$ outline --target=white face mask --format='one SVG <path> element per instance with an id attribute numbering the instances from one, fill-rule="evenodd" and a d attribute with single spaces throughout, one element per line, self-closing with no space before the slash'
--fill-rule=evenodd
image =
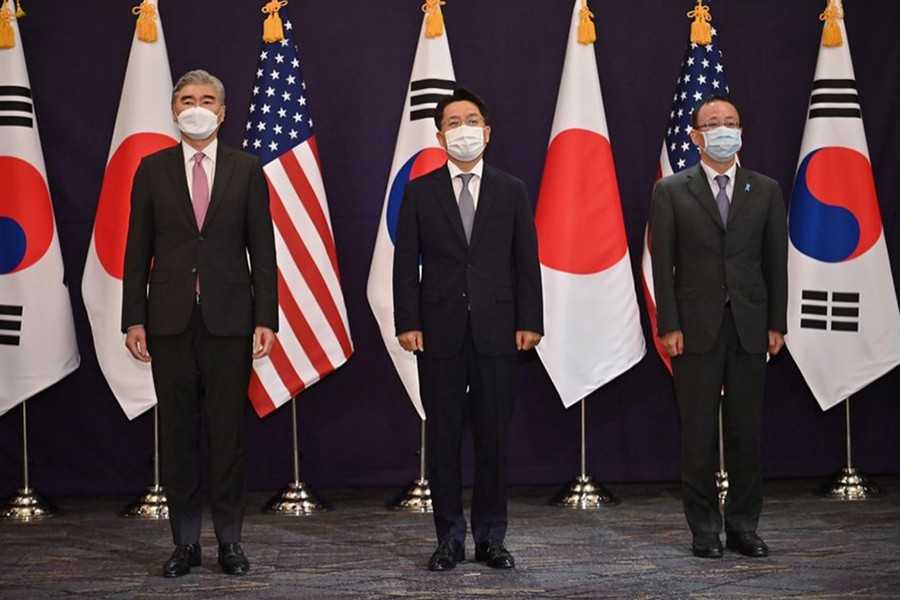
<path id="1" fill-rule="evenodd" d="M 453 158 L 462 162 L 468 162 L 474 160 L 484 152 L 486 145 L 484 139 L 484 128 L 467 125 L 462 125 L 444 132 L 446 143 L 446 151 Z"/>
<path id="2" fill-rule="evenodd" d="M 211 136 L 218 128 L 218 115 L 210 110 L 202 107 L 190 107 L 178 114 L 176 123 L 179 130 L 188 137 L 195 140 L 202 140 Z"/>
<path id="3" fill-rule="evenodd" d="M 703 132 L 705 143 L 704 151 L 714 160 L 724 163 L 730 161 L 737 153 L 741 149 L 742 141 L 741 130 L 737 128 L 730 128 L 722 126 Z"/>

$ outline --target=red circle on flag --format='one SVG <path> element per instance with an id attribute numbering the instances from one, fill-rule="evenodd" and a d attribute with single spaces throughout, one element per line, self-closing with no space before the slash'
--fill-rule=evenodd
<path id="1" fill-rule="evenodd" d="M 620 199 L 611 148 L 608 139 L 595 132 L 579 129 L 570 129 L 559 133 L 552 141 L 548 150 L 535 218 L 539 241 L 540 262 L 547 267 L 560 271 L 582 275 L 600 272 L 618 263 L 627 253 L 627 245 Z"/>
<path id="2" fill-rule="evenodd" d="M 137 133 L 126 138 L 119 146 L 108 163 L 101 190 L 94 230 L 94 243 L 99 260 L 105 271 L 111 276 L 120 280 L 123 278 L 123 267 L 125 248 L 130 211 L 130 199 L 134 174 L 142 158 L 157 151 L 171 146 L 176 143 L 171 137 L 156 133 Z"/>
<path id="3" fill-rule="evenodd" d="M 7 156 L 0 156 L 0 179 L 3 183 L 3 189 L 0 193 L 0 218 L 6 217 L 17 224 L 24 236 L 25 247 L 23 252 L 19 249 L 8 273 L 23 271 L 40 260 L 48 250 L 52 241 L 54 232 L 54 224 L 51 200 L 48 187 L 43 176 L 31 163 L 15 157 Z"/>

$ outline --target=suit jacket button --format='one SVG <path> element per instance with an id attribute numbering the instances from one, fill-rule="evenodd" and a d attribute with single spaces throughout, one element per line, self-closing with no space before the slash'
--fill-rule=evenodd
<path id="1" fill-rule="evenodd" d="M 463 292 L 462 295 L 463 298 L 466 298 L 467 297 L 467 293 L 465 292 Z"/>
<path id="2" fill-rule="evenodd" d="M 198 237 L 199 241 L 205 241 L 205 239 L 202 235 Z"/>
<path id="3" fill-rule="evenodd" d="M 196 267 L 192 267 L 191 269 L 191 273 L 194 274 L 198 271 L 197 270 Z"/>

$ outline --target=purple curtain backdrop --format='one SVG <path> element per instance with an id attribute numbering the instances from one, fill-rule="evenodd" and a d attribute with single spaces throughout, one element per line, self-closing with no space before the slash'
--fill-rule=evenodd
<path id="1" fill-rule="evenodd" d="M 417 476 L 420 425 L 385 352 L 365 296 L 366 280 L 401 111 L 421 23 L 420 0 L 350 3 L 292 0 L 290 7 L 314 119 L 356 353 L 345 366 L 298 397 L 303 479 L 315 487 L 400 486 Z M 106 385 L 96 361 L 80 291 L 80 285 L 134 26 L 130 2 L 70 2 L 24 1 L 28 16 L 20 23 L 83 360 L 78 371 L 28 402 L 31 484 L 48 494 L 135 493 L 151 482 L 152 414 L 128 422 Z M 494 110 L 493 133 L 488 161 L 523 178 L 536 200 L 553 116 L 572 6 L 572 0 L 448 0 L 444 12 L 458 82 L 482 94 Z M 643 234 L 663 132 L 691 22 L 685 16 L 694 0 L 591 1 L 599 37 L 596 50 L 636 282 Z M 745 135 L 742 164 L 777 178 L 789 198 L 821 35 L 824 0 L 710 2 L 733 95 L 741 109 Z M 669 376 L 652 349 L 642 362 L 587 400 L 588 472 L 604 482 L 678 479 L 679 427 Z M 847 1 L 846 20 L 896 288 L 900 269 L 900 130 L 896 117 L 900 99 L 900 2 Z M 240 144 L 261 43 L 262 1 L 160 1 L 173 76 L 201 66 L 222 77 L 228 91 L 228 115 L 221 136 L 225 143 Z M 765 470 L 767 477 L 825 477 L 845 463 L 843 406 L 822 413 L 789 355 L 785 352 L 770 364 L 765 407 Z M 579 409 L 565 410 L 535 355 L 521 360 L 519 397 L 511 429 L 510 472 L 512 483 L 563 483 L 579 470 Z M 854 464 L 869 474 L 900 474 L 900 437 L 892 432 L 900 418 L 900 370 L 896 369 L 853 398 Z M 251 488 L 275 490 L 292 478 L 290 409 L 286 406 L 264 420 L 248 415 Z M 22 484 L 21 408 L 0 417 L 0 496 Z"/>

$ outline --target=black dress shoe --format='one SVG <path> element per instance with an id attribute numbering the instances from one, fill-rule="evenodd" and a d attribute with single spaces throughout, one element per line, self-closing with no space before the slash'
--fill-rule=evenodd
<path id="1" fill-rule="evenodd" d="M 227 543 L 225 544 L 219 544 L 218 562 L 224 573 L 231 575 L 245 575 L 250 569 L 250 565 L 239 543 Z"/>
<path id="2" fill-rule="evenodd" d="M 742 555 L 750 557 L 764 557 L 769 555 L 769 549 L 763 540 L 754 532 L 738 532 L 727 534 L 726 544 L 729 549 L 738 551 Z"/>
<path id="3" fill-rule="evenodd" d="M 439 544 L 437 548 L 428 561 L 428 569 L 431 571 L 444 571 L 454 569 L 456 564 L 465 560 L 465 551 L 463 543 L 453 538 L 448 538 Z"/>
<path id="4" fill-rule="evenodd" d="M 702 558 L 722 558 L 723 554 L 723 549 L 719 535 L 715 533 L 698 533 L 693 535 L 692 550 L 693 555 Z"/>
<path id="5" fill-rule="evenodd" d="M 163 566 L 163 577 L 178 577 L 189 574 L 191 567 L 201 566 L 201 550 L 199 544 L 178 545 L 171 556 Z"/>
<path id="6" fill-rule="evenodd" d="M 481 542 L 476 544 L 476 560 L 480 562 L 485 562 L 489 567 L 499 569 L 510 569 L 515 567 L 515 562 L 511 553 L 507 550 L 502 541 L 498 540 L 490 540 L 486 542 Z"/>

